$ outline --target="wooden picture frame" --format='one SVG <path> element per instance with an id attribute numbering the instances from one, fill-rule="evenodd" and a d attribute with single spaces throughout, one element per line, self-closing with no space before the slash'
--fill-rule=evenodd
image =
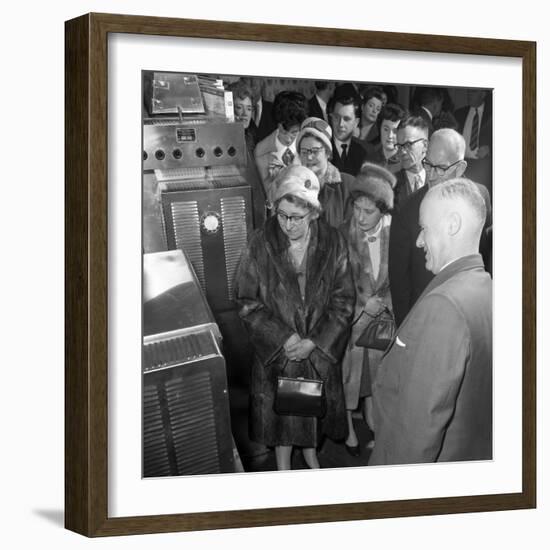
<path id="1" fill-rule="evenodd" d="M 66 300 L 65 429 L 65 523 L 67 528 L 87 536 L 103 536 L 322 522 L 532 508 L 536 506 L 536 143 L 536 46 L 534 42 L 254 24 L 103 14 L 89 14 L 66 22 L 65 170 Z M 148 35 L 366 48 L 387 50 L 502 56 L 521 59 L 522 65 L 523 119 L 522 184 L 523 250 L 522 449 L 522 491 L 515 493 L 341 504 L 128 517 L 108 517 L 108 413 L 107 409 L 108 245 L 107 139 L 108 55 L 107 40 L 109 33 Z"/>

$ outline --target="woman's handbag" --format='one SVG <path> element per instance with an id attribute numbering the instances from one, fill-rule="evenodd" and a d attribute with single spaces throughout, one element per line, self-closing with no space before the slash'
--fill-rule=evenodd
<path id="1" fill-rule="evenodd" d="M 395 334 L 396 326 L 394 316 L 387 306 L 375 317 L 374 317 L 356 341 L 355 345 L 362 347 L 384 351 L 388 348 Z"/>
<path id="2" fill-rule="evenodd" d="M 274 411 L 280 415 L 290 415 L 322 418 L 326 413 L 326 400 L 324 388 L 324 383 L 312 362 L 310 361 L 311 366 L 316 375 L 319 379 L 294 378 L 282 376 L 288 363 L 288 359 L 277 379 L 274 403 Z"/>

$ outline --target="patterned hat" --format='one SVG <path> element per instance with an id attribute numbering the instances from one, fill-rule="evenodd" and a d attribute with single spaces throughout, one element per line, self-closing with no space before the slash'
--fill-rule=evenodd
<path id="1" fill-rule="evenodd" d="M 273 183 L 273 189 L 271 199 L 274 203 L 278 200 L 286 195 L 292 195 L 303 200 L 316 209 L 320 209 L 320 204 L 318 198 L 320 187 L 317 176 L 308 168 L 300 165 L 292 165 L 281 170 L 277 175 Z"/>
<path id="2" fill-rule="evenodd" d="M 332 154 L 332 130 L 329 124 L 322 119 L 315 117 L 309 117 L 302 122 L 301 129 L 296 141 L 297 150 L 299 150 L 301 140 L 308 135 L 315 137 L 321 141 L 329 150 Z"/>
<path id="3" fill-rule="evenodd" d="M 349 188 L 350 194 L 355 195 L 365 195 L 375 202 L 379 201 L 383 203 L 387 210 L 392 210 L 394 202 L 394 189 L 397 180 L 393 174 L 383 167 L 373 163 L 365 162 L 362 166 L 360 172 L 352 183 Z"/>

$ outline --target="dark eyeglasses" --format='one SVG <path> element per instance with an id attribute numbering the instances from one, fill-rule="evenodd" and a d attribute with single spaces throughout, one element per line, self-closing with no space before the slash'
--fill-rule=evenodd
<path id="1" fill-rule="evenodd" d="M 395 146 L 398 151 L 405 150 L 406 152 L 410 152 L 413 146 L 418 142 L 422 141 L 426 141 L 426 138 L 420 138 L 418 139 L 413 141 L 409 141 L 402 144 L 397 143 Z"/>
<path id="2" fill-rule="evenodd" d="M 310 214 L 308 213 L 302 216 L 298 216 L 294 215 L 289 216 L 280 211 L 277 211 L 276 213 L 280 221 L 284 223 L 289 222 L 293 224 L 297 224 L 303 222 L 305 218 Z"/>
<path id="3" fill-rule="evenodd" d="M 422 163 L 427 172 L 433 170 L 438 176 L 442 176 L 451 168 L 461 162 L 461 159 L 458 160 L 446 167 L 439 165 L 435 165 L 431 163 L 428 159 L 424 158 L 422 161 Z"/>
<path id="4" fill-rule="evenodd" d="M 307 157 L 311 156 L 316 157 L 320 154 L 323 149 L 323 147 L 316 147 L 312 148 L 300 148 L 299 152 L 300 156 Z"/>

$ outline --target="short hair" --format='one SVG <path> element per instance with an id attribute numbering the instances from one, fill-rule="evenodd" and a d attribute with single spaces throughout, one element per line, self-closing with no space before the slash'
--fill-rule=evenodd
<path id="1" fill-rule="evenodd" d="M 427 139 L 429 132 L 429 128 L 427 122 L 422 117 L 418 116 L 413 116 L 409 115 L 402 119 L 401 120 L 397 129 L 397 130 L 401 130 L 407 127 L 412 127 L 417 128 L 425 133 Z"/>
<path id="2" fill-rule="evenodd" d="M 469 208 L 478 220 L 479 229 L 483 228 L 487 214 L 487 209 L 485 201 L 479 189 L 478 184 L 467 178 L 460 177 L 448 180 L 430 188 L 428 194 L 433 195 L 442 200 L 452 201 L 458 198 L 462 200 Z"/>
<path id="3" fill-rule="evenodd" d="M 281 91 L 275 97 L 272 109 L 272 115 L 276 124 L 282 124 L 283 128 L 288 131 L 292 126 L 299 126 L 306 118 L 308 114 L 308 106 L 306 98 L 302 93 L 294 91 Z"/>
<path id="4" fill-rule="evenodd" d="M 378 86 L 370 86 L 365 89 L 362 95 L 362 106 L 364 106 L 370 99 L 374 98 L 379 99 L 383 103 L 385 94 L 387 98 L 387 96 L 382 87 Z"/>
<path id="5" fill-rule="evenodd" d="M 379 127 L 385 119 L 394 122 L 401 121 L 406 118 L 407 118 L 408 114 L 407 112 L 401 105 L 392 103 L 387 103 L 383 108 L 380 113 L 378 117 L 378 121 Z"/>
<path id="6" fill-rule="evenodd" d="M 227 89 L 233 93 L 233 99 L 243 99 L 250 98 L 252 103 L 254 102 L 254 98 L 251 87 L 247 83 L 242 80 L 237 81 L 232 83 L 227 86 Z"/>
<path id="7" fill-rule="evenodd" d="M 308 209 L 309 211 L 317 214 L 321 214 L 321 208 L 316 206 L 301 198 L 289 193 L 287 193 L 275 201 L 273 207 L 274 211 L 276 212 L 279 205 L 282 200 L 286 200 L 291 203 L 299 207 Z"/>
<path id="8" fill-rule="evenodd" d="M 353 105 L 355 117 L 361 119 L 361 105 L 359 97 L 355 95 L 337 95 L 335 94 L 328 103 L 327 108 L 327 113 L 331 114 L 334 110 L 336 103 L 338 103 L 344 106 L 349 105 Z"/>
<path id="9" fill-rule="evenodd" d="M 314 84 L 317 91 L 321 91 L 325 90 L 331 85 L 331 81 L 321 80 L 323 81 L 314 81 Z"/>

